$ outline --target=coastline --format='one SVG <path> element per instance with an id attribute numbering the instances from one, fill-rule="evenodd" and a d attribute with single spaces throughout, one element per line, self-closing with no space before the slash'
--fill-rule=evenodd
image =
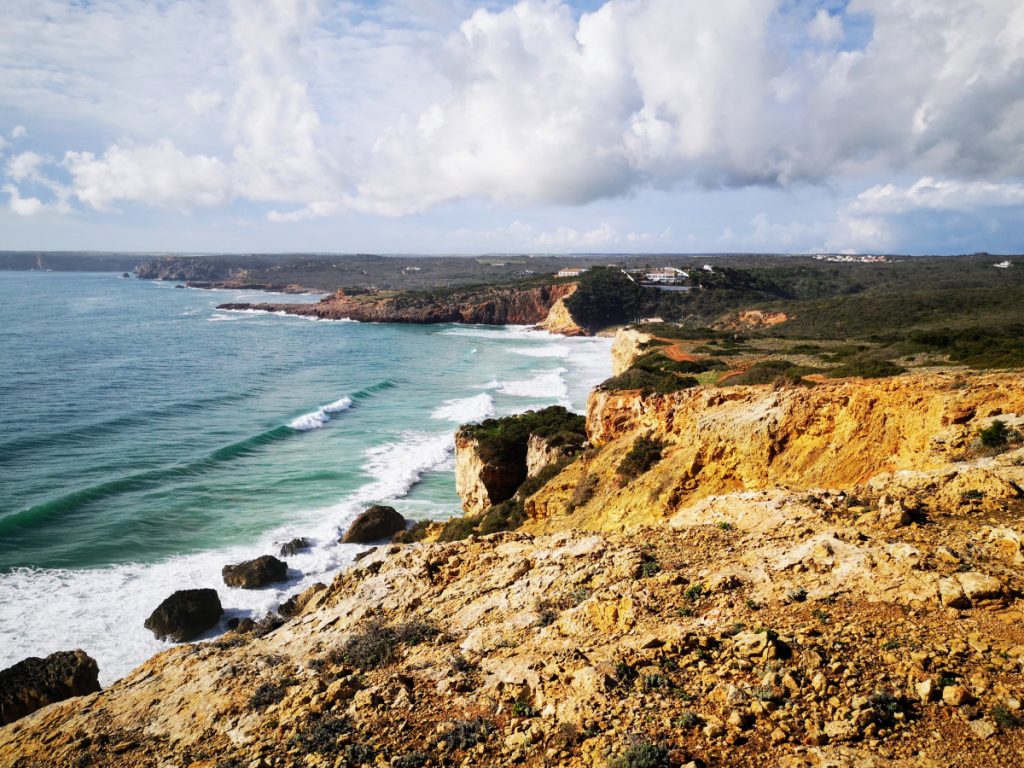
<path id="1" fill-rule="evenodd" d="M 223 565 L 263 554 L 276 554 L 281 543 L 297 536 L 311 537 L 318 545 L 311 550 L 288 558 L 290 580 L 276 588 L 251 592 L 232 589 L 222 621 L 264 615 L 292 594 L 347 568 L 365 547 L 336 544 L 338 531 L 369 504 L 399 498 L 404 513 L 412 520 L 436 514 L 435 490 L 422 499 L 409 492 L 424 482 L 434 490 L 440 482 L 455 485 L 451 473 L 453 435 L 458 423 L 491 415 L 494 397 L 516 398 L 500 388 L 488 389 L 490 374 L 482 369 L 476 396 L 469 391 L 464 399 L 439 393 L 427 414 L 436 431 L 396 436 L 383 442 L 360 460 L 366 475 L 359 487 L 339 495 L 338 501 L 325 507 L 312 507 L 284 525 L 275 524 L 247 543 L 187 553 L 151 562 L 127 563 L 88 568 L 18 568 L 0 577 L 0 587 L 8 597 L 0 608 L 0 625 L 7 628 L 0 644 L 6 650 L 1 666 L 68 647 L 82 647 L 100 660 L 101 683 L 108 685 L 168 645 L 155 641 L 140 625 L 159 600 L 179 588 L 213 586 L 224 592 L 219 570 Z M 598 349 L 599 369 L 581 373 L 599 381 L 607 375 L 605 343 L 588 339 L 573 340 L 518 326 L 509 327 L 453 325 L 437 327 L 433 332 L 467 338 L 467 351 L 500 340 L 508 349 L 542 347 L 531 376 L 550 374 L 553 361 L 578 349 Z M 349 415 L 338 405 L 348 395 L 342 390 L 318 406 L 311 404 L 291 415 L 282 414 L 278 423 L 300 432 L 315 428 L 344 429 Z M 56 629 L 48 611 L 40 610 L 40 595 L 51 595 L 50 604 L 70 606 Z M 564 396 L 583 408 L 585 386 L 573 382 L 575 374 L 565 370 L 568 381 Z M 101 610 L 96 602 L 98 595 L 118 595 L 114 605 Z M 223 313 L 212 307 L 208 313 L 194 316 L 197 321 L 216 320 Z M 240 318 L 239 322 L 277 322 L 269 320 Z M 528 393 L 528 375 L 518 386 Z M 104 647 L 97 650 L 94 641 L 102 636 Z M 523 354 L 515 357 L 527 362 L 531 355 Z M 171 298 L 178 300 L 183 292 L 177 290 Z M 477 404 L 460 402 L 479 397 Z M 339 423 L 328 425 L 324 415 Z M 526 397 L 522 407 L 536 401 Z M 360 333 L 376 333 L 367 327 Z M 459 512 L 454 504 L 449 514 Z"/>

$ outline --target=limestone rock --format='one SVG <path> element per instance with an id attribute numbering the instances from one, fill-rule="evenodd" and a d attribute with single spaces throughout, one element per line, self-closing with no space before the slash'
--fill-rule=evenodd
<path id="1" fill-rule="evenodd" d="M 44 659 L 35 657 L 28 658 L 0 672 L 0 725 L 11 723 L 46 705 L 75 696 L 80 696 L 99 691 L 97 663 L 82 650 L 55 652 Z"/>
<path id="2" fill-rule="evenodd" d="M 956 575 L 966 597 L 973 602 L 977 601 L 998 599 L 1002 597 L 1002 583 L 998 578 L 974 571 L 970 571 Z"/>
<path id="3" fill-rule="evenodd" d="M 392 507 L 383 505 L 374 505 L 359 515 L 349 527 L 341 539 L 342 543 L 363 544 L 372 543 L 392 536 L 404 530 L 406 523 L 405 518 Z"/>
<path id="4" fill-rule="evenodd" d="M 481 514 L 493 505 L 511 498 L 519 486 L 526 478 L 526 465 L 513 462 L 504 462 L 485 458 L 481 455 L 478 441 L 460 431 L 456 436 L 455 473 L 456 490 L 462 502 L 463 510 L 469 515 Z"/>
<path id="5" fill-rule="evenodd" d="M 576 453 L 580 446 L 569 444 L 565 444 L 537 435 L 531 435 L 528 439 L 526 460 L 527 472 L 527 477 L 533 477 L 537 475 L 546 467 L 570 457 Z"/>
<path id="6" fill-rule="evenodd" d="M 217 624 L 223 612 L 217 593 L 214 589 L 192 589 L 177 591 L 163 601 L 145 621 L 144 626 L 153 632 L 158 639 L 174 642 L 185 642 L 200 635 Z"/>
<path id="7" fill-rule="evenodd" d="M 287 563 L 269 555 L 265 555 L 255 559 L 232 565 L 226 565 L 222 570 L 222 576 L 226 586 L 245 589 L 259 589 L 273 583 L 287 580 Z"/>

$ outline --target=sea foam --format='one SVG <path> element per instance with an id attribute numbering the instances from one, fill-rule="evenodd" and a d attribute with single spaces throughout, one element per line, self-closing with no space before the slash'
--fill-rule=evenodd
<path id="1" fill-rule="evenodd" d="M 288 426 L 299 431 L 309 431 L 321 428 L 331 420 L 331 414 L 336 414 L 351 409 L 353 402 L 350 397 L 343 397 L 329 404 L 325 405 L 310 413 L 305 414 L 289 422 Z"/>
<path id="2" fill-rule="evenodd" d="M 439 420 L 447 420 L 459 424 L 482 421 L 495 415 L 493 396 L 485 392 L 471 397 L 447 400 L 443 405 L 433 411 L 432 418 Z"/>

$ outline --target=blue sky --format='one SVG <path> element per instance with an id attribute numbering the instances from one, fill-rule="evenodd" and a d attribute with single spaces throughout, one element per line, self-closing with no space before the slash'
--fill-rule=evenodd
<path id="1" fill-rule="evenodd" d="M 0 249 L 88 249 L 154 251 L 510 252 L 872 252 L 939 253 L 1024 251 L 1024 11 L 1018 0 L 720 0 L 588 0 L 584 1 L 354 0 L 90 0 L 7 0 L 0 35 Z"/>

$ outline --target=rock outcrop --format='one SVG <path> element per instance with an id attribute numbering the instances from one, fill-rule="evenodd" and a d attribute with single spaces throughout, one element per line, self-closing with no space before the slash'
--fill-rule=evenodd
<path id="1" fill-rule="evenodd" d="M 153 632 L 158 639 L 174 642 L 185 642 L 195 638 L 217 625 L 223 612 L 216 590 L 211 589 L 177 590 L 159 605 L 145 622 L 144 626 Z"/>
<path id="2" fill-rule="evenodd" d="M 390 537 L 404 530 L 406 526 L 406 519 L 392 507 L 381 505 L 373 505 L 358 516 L 349 527 L 341 539 L 341 543 L 362 544 L 370 544 Z"/>
<path id="3" fill-rule="evenodd" d="M 1009 421 L 1024 413 L 1024 388 L 1017 373 L 976 374 L 938 373 L 880 379 L 825 380 L 814 387 L 700 387 L 666 395 L 641 396 L 638 392 L 593 392 L 588 406 L 587 432 L 590 443 L 604 449 L 571 465 L 527 503 L 527 511 L 542 530 L 549 519 L 552 525 L 607 529 L 657 523 L 707 495 L 785 487 L 795 489 L 830 488 L 851 489 L 883 473 L 948 470 L 970 453 L 980 428 L 1002 413 Z M 933 481 L 948 503 L 973 490 L 991 503 L 996 497 L 1017 497 L 1024 486 L 1024 469 L 1003 465 L 994 472 L 979 468 L 986 479 L 955 473 L 946 481 Z M 664 442 L 661 460 L 639 478 L 623 486 L 616 471 L 621 459 L 640 435 Z M 572 503 L 576 489 L 586 482 L 592 486 L 587 503 Z M 572 518 L 564 516 L 571 505 Z"/>
<path id="4" fill-rule="evenodd" d="M 279 551 L 280 557 L 286 557 L 295 555 L 310 548 L 311 543 L 306 537 L 297 537 L 283 544 Z"/>
<path id="5" fill-rule="evenodd" d="M 565 300 L 567 296 L 557 300 L 552 306 L 546 318 L 538 324 L 538 328 L 553 333 L 569 336 L 581 336 L 588 335 L 587 331 L 579 325 L 566 305 Z"/>
<path id="6" fill-rule="evenodd" d="M 461 431 L 455 437 L 455 478 L 456 490 L 462 502 L 462 508 L 467 515 L 479 515 L 494 505 L 511 498 L 527 476 L 525 462 L 517 460 L 504 460 L 482 456 L 478 440 Z"/>
<path id="7" fill-rule="evenodd" d="M 54 653 L 44 659 L 35 657 L 28 658 L 0 672 L 0 725 L 11 723 L 47 705 L 70 698 L 100 691 L 97 662 L 81 650 Z"/>
<path id="8" fill-rule="evenodd" d="M 576 284 L 556 284 L 531 288 L 490 287 L 483 289 L 455 289 L 440 295 L 432 292 L 386 293 L 349 296 L 341 291 L 317 303 L 309 304 L 224 304 L 217 308 L 227 310 L 252 310 L 287 313 L 299 316 L 336 320 L 345 319 L 368 322 L 428 324 L 435 323 L 462 323 L 496 325 L 513 324 L 536 324 L 546 319 L 553 305 L 574 291 Z"/>
<path id="9" fill-rule="evenodd" d="M 566 443 L 562 441 L 538 435 L 530 435 L 527 445 L 526 460 L 526 471 L 527 477 L 535 477 L 547 467 L 563 461 L 575 455 L 579 450 L 580 446 L 572 443 Z"/>
<path id="10" fill-rule="evenodd" d="M 654 338 L 652 335 L 629 328 L 618 330 L 615 336 L 611 347 L 612 363 L 612 372 L 614 376 L 618 376 L 630 368 L 636 360 L 644 353 L 643 344 L 650 341 Z"/>
<path id="11" fill-rule="evenodd" d="M 245 589 L 260 589 L 270 584 L 285 581 L 287 577 L 287 563 L 268 554 L 255 559 L 236 564 L 223 566 L 222 576 L 226 586 Z"/>

